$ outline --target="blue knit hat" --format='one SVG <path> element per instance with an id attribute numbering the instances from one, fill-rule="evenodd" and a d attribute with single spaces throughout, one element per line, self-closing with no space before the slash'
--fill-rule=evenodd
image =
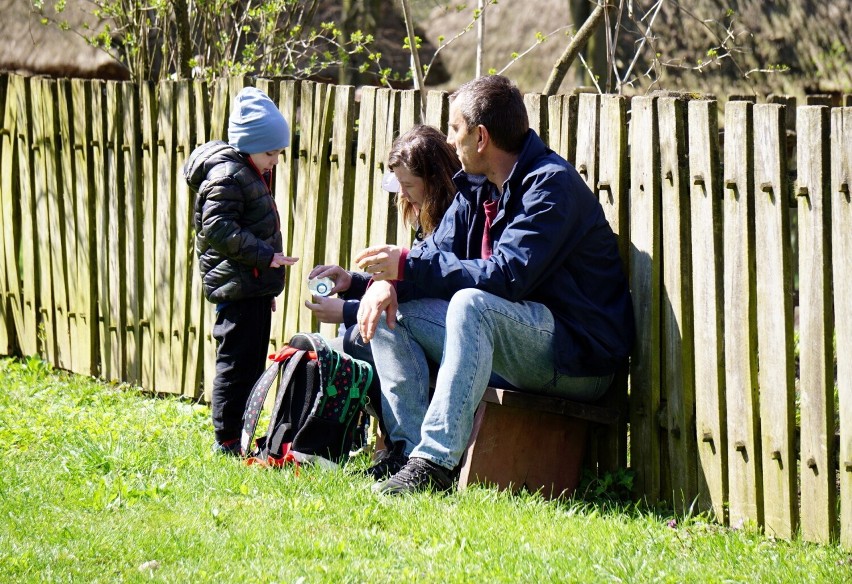
<path id="1" fill-rule="evenodd" d="M 228 144 L 238 151 L 247 154 L 255 154 L 283 149 L 289 145 L 289 125 L 284 117 L 270 98 L 262 91 L 253 87 L 246 87 L 237 94 L 229 119 L 228 132 Z"/>

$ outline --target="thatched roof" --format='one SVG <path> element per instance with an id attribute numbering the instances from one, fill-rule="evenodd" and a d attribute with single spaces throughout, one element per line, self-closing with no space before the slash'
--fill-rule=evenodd
<path id="1" fill-rule="evenodd" d="M 40 16 L 35 13 L 30 0 L 0 0 L 0 71 L 11 71 L 26 74 L 36 74 L 60 77 L 73 77 L 115 79 L 128 79 L 129 75 L 125 67 L 105 52 L 89 45 L 80 33 L 92 34 L 86 31 L 86 25 L 91 30 L 97 30 L 98 22 L 92 15 L 93 3 L 83 0 L 69 0 L 65 11 L 56 16 L 56 22 L 66 21 L 73 30 L 62 30 L 54 23 L 42 24 Z M 45 6 L 52 6 L 53 2 L 45 2 Z M 56 15 L 51 10 L 48 15 Z"/>

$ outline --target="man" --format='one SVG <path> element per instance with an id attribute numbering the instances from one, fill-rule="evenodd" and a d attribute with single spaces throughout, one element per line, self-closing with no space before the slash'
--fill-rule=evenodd
<path id="1" fill-rule="evenodd" d="M 362 338 L 371 342 L 382 389 L 382 406 L 392 446 L 371 471 L 374 477 L 391 476 L 374 487 L 381 493 L 404 493 L 430 489 L 447 491 L 470 436 L 474 413 L 493 373 L 520 390 L 592 401 L 603 395 L 630 353 L 634 331 L 632 306 L 614 235 L 597 200 L 570 164 L 547 148 L 530 126 L 521 93 L 507 78 L 494 75 L 470 81 L 451 96 L 448 142 L 455 148 L 463 167 L 454 179 L 459 192 L 438 228 L 420 248 L 405 254 L 389 246 L 367 248 L 356 259 L 376 280 L 362 300 L 358 317 Z M 440 363 L 433 395 L 430 400 L 429 361 Z"/>

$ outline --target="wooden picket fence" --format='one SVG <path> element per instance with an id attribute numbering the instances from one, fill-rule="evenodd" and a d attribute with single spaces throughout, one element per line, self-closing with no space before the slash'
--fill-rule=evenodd
<path id="1" fill-rule="evenodd" d="M 722 114 L 716 101 L 661 95 L 632 98 L 589 94 L 548 96 L 525 95 L 532 125 L 553 148 L 572 162 L 599 198 L 620 241 L 636 308 L 638 343 L 630 369 L 629 423 L 615 439 L 630 449 L 615 447 L 606 468 L 629 465 L 635 472 L 638 496 L 713 511 L 724 524 L 756 524 L 773 536 L 852 545 L 852 143 L 852 108 L 729 101 Z M 150 391 L 200 398 L 213 373 L 212 307 L 203 300 L 193 251 L 192 198 L 182 177 L 182 165 L 195 145 L 225 137 L 231 97 L 250 80 L 140 84 L 78 80 L 53 80 L 0 75 L 0 295 L 0 355 L 39 355 L 60 368 L 138 385 Z M 392 139 L 421 119 L 421 100 L 425 100 L 425 121 L 446 131 L 448 104 L 446 93 L 363 88 L 357 100 L 355 88 L 306 82 L 255 80 L 276 101 L 295 132 L 275 175 L 275 191 L 287 253 L 302 258 L 292 269 L 273 320 L 273 349 L 297 331 L 318 329 L 305 307 L 307 274 L 316 262 L 350 264 L 353 254 L 370 243 L 409 242 L 412 234 L 397 222 L 393 199 L 378 186 Z"/>

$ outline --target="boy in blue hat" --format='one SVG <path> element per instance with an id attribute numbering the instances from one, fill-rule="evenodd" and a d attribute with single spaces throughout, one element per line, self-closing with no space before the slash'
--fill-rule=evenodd
<path id="1" fill-rule="evenodd" d="M 223 454 L 240 455 L 240 439 L 243 415 L 251 389 L 265 369 L 271 328 L 271 312 L 275 310 L 275 297 L 282 292 L 285 282 L 284 267 L 292 265 L 299 259 L 284 255 L 279 217 L 272 191 L 272 173 L 283 149 L 290 144 L 290 128 L 283 115 L 265 93 L 251 86 L 238 92 L 229 118 L 228 141 L 212 141 L 195 148 L 184 167 L 184 177 L 196 196 L 194 209 L 195 245 L 206 299 L 216 304 L 216 319 L 212 333 L 217 342 L 216 371 L 212 389 L 211 408 L 215 437 L 214 450 Z"/>

